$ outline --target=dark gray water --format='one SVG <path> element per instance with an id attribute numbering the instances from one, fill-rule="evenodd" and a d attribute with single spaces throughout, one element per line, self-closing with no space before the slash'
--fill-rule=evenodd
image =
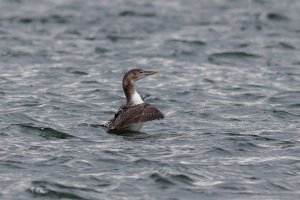
<path id="1" fill-rule="evenodd" d="M 174 0 L 170 1 L 100 0 L 79 1 L 73 0 L 2 0 L 0 4 L 0 93 L 1 97 L 0 132 L 0 199 L 199 199 L 300 199 L 300 193 L 300 41 L 300 1 L 296 0 L 208 0 Z M 101 125 L 108 120 L 125 100 L 121 85 L 122 76 L 129 68 L 160 69 L 161 74 L 139 81 L 139 92 L 152 95 L 146 100 L 160 109 L 166 116 L 165 120 L 149 123 L 138 133 L 128 133 L 121 135 L 108 134 Z"/>

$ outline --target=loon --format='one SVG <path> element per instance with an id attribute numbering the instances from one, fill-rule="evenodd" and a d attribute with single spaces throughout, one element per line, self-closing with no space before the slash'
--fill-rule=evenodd
<path id="1" fill-rule="evenodd" d="M 152 105 L 144 102 L 142 98 L 138 93 L 135 86 L 135 82 L 147 76 L 152 75 L 158 73 L 158 71 L 148 71 L 141 69 L 131 69 L 124 75 L 122 83 L 123 89 L 127 100 L 126 104 L 122 105 L 112 119 L 108 121 L 106 125 L 109 132 L 110 131 L 126 130 L 135 131 L 139 131 L 142 127 L 145 122 L 154 120 L 163 119 L 164 115 L 156 108 Z"/>

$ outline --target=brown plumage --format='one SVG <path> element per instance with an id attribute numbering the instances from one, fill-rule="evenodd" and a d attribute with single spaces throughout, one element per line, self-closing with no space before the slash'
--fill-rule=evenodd
<path id="1" fill-rule="evenodd" d="M 147 71 L 140 69 L 132 69 L 125 74 L 122 82 L 123 88 L 127 101 L 119 110 L 115 115 L 113 119 L 111 119 L 107 124 L 108 131 L 112 131 L 125 129 L 137 131 L 141 128 L 144 122 L 160 119 L 164 118 L 163 114 L 156 108 L 152 105 L 148 103 L 144 103 L 142 99 L 136 90 L 135 85 L 135 81 L 150 75 L 157 73 L 156 71 Z"/>
<path id="2" fill-rule="evenodd" d="M 128 108 L 127 107 L 123 107 L 119 112 L 115 114 L 115 117 L 109 122 L 111 122 L 108 127 L 109 130 L 117 130 L 122 129 L 128 127 L 132 125 L 143 123 L 149 121 L 155 120 L 162 119 L 164 118 L 163 114 L 156 108 L 150 104 L 146 103 L 142 103 Z"/>

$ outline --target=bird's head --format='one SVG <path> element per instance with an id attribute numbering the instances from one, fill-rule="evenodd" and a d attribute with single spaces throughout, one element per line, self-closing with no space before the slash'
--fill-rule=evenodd
<path id="1" fill-rule="evenodd" d="M 160 71 L 148 71 L 141 69 L 132 69 L 130 70 L 125 74 L 124 79 L 126 76 L 126 80 L 127 79 L 134 82 L 143 78 L 147 76 L 155 74 L 159 72 Z"/>

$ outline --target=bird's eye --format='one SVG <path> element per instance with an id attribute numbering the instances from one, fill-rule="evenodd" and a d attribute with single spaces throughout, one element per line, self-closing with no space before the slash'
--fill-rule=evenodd
<path id="1" fill-rule="evenodd" d="M 139 73 L 142 73 L 142 71 L 139 71 Z"/>

